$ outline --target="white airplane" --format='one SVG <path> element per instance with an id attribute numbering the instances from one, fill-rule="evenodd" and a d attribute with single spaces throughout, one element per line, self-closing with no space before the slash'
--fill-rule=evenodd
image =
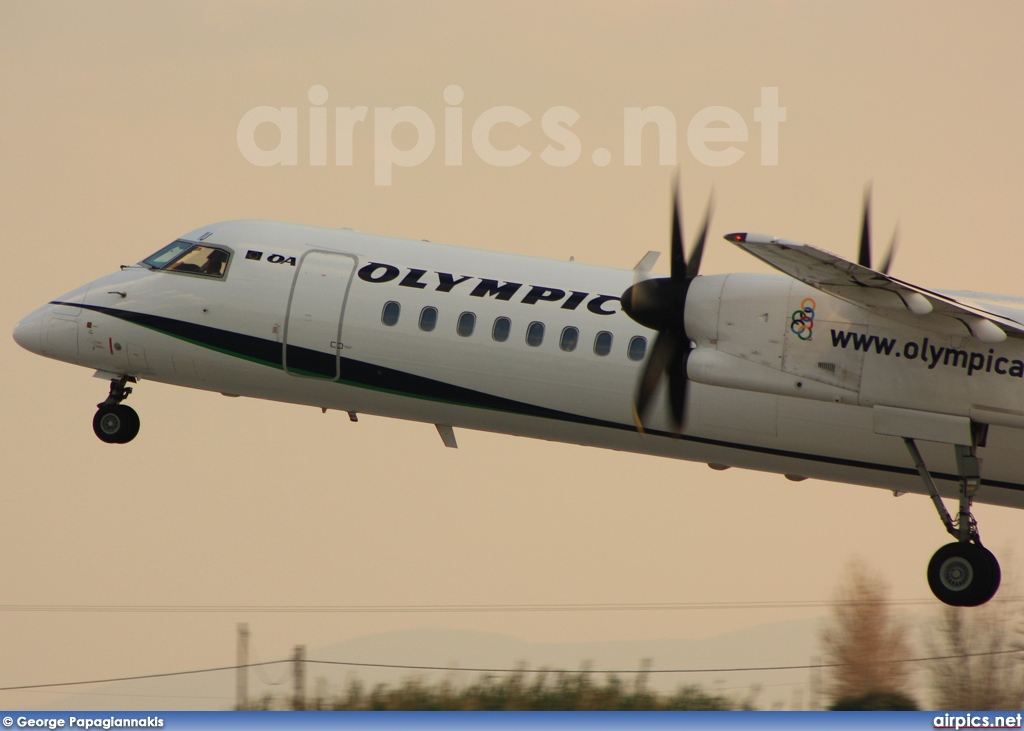
<path id="1" fill-rule="evenodd" d="M 454 426 L 703 462 L 715 469 L 734 467 L 929 495 L 954 541 L 937 550 L 926 571 L 932 592 L 947 605 L 976 606 L 993 597 L 1000 582 L 1000 565 L 980 541 L 971 501 L 1024 508 L 1024 299 L 923 289 L 871 268 L 867 200 L 858 264 L 813 247 L 762 235 L 735 233 L 724 238 L 785 274 L 698 275 L 708 219 L 686 261 L 678 202 L 673 215 L 671 277 L 649 277 L 657 252 L 649 252 L 632 271 L 267 221 L 234 221 L 199 227 L 143 260 L 56 298 L 23 319 L 13 333 L 17 343 L 35 353 L 92 369 L 111 386 L 92 423 L 104 443 L 129 443 L 139 431 L 139 417 L 124 401 L 141 379 L 223 393 L 346 411 L 354 421 L 359 412 L 435 424 L 446 447 L 456 447 Z M 942 497 L 959 500 L 955 518 L 945 509 Z"/>

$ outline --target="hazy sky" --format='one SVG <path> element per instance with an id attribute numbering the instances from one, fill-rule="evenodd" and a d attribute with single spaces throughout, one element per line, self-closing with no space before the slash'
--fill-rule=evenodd
<path id="1" fill-rule="evenodd" d="M 649 249 L 666 249 L 673 165 L 659 165 L 655 135 L 645 135 L 641 165 L 625 166 L 624 117 L 626 108 L 662 106 L 674 117 L 690 236 L 712 187 L 718 204 L 702 273 L 765 269 L 720 238 L 731 230 L 771 233 L 855 256 L 863 185 L 874 180 L 876 238 L 882 243 L 899 220 L 902 242 L 893 273 L 923 286 L 1019 293 L 1024 259 L 1015 229 L 1024 193 L 1023 7 L 1018 3 L 761 2 L 533 3 L 310 2 L 38 3 L 0 3 L 1 333 L 47 300 L 153 252 L 182 233 L 212 221 L 248 217 L 279 219 L 630 268 Z M 89 424 L 107 386 L 89 371 L 35 356 L 0 337 L 3 489 L 0 493 L 0 605 L 403 605 L 797 601 L 828 599 L 845 562 L 858 555 L 887 578 L 897 599 L 928 598 L 925 563 L 947 537 L 927 498 L 809 480 L 797 485 L 777 476 L 461 431 L 458 451 L 445 449 L 433 427 L 365 416 L 353 425 L 344 414 L 141 383 L 130 401 L 143 418 L 141 436 L 127 447 L 103 445 Z M 248 621 L 261 659 L 284 658 L 295 644 L 322 646 L 373 632 L 425 626 L 493 630 L 534 642 L 694 637 L 823 611 L 745 609 L 724 611 L 415 614 L 102 613 L 0 611 L 0 686 L 216 666 L 233 662 L 235 622 Z M 437 130 L 437 144 L 421 165 L 394 168 L 391 185 L 375 184 L 374 124 L 382 108 L 420 108 Z M 247 161 L 236 139 L 240 120 L 258 106 L 297 109 L 297 164 L 262 167 Z M 738 162 L 712 167 L 689 151 L 687 128 L 708 107 L 727 107 L 748 131 Z M 979 505 L 980 532 L 1011 577 L 1024 556 L 1024 514 Z M 531 153 L 522 164 L 500 168 L 481 159 L 471 144 L 472 126 L 488 109 L 518 107 L 531 121 L 494 130 L 494 144 Z M 544 161 L 543 115 L 557 106 L 578 112 L 579 160 L 561 168 Z M 762 165 L 761 129 L 754 112 L 772 87 L 786 116 L 778 127 L 778 165 Z M 445 88 L 462 89 L 463 164 L 445 165 Z M 335 165 L 335 107 L 368 107 L 352 138 L 353 164 Z M 327 165 L 311 164 L 310 89 L 327 92 Z M 0 694 L 0 707 L 45 705 L 51 694 Z M 408 126 L 394 136 L 405 147 L 417 143 Z M 277 143 L 264 125 L 257 140 L 269 149 Z"/>

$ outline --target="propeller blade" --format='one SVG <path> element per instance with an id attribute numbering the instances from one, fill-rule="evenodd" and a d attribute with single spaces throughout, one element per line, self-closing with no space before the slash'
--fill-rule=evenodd
<path id="1" fill-rule="evenodd" d="M 670 253 L 671 257 L 670 276 L 673 281 L 680 283 L 684 280 L 687 274 L 687 267 L 683 239 L 682 212 L 680 204 L 680 183 L 678 172 L 673 183 L 673 211 L 672 234 Z"/>
<path id="2" fill-rule="evenodd" d="M 665 373 L 679 349 L 676 335 L 670 331 L 663 331 L 658 334 L 653 345 L 644 371 L 639 381 L 634 406 L 638 422 L 642 425 L 643 419 L 663 374 Z"/>
<path id="3" fill-rule="evenodd" d="M 682 433 L 684 412 L 689 390 L 689 382 L 686 371 L 688 358 L 690 353 L 689 343 L 684 343 L 681 347 L 677 348 L 668 367 L 668 378 L 670 409 L 676 433 Z"/>
<path id="4" fill-rule="evenodd" d="M 688 277 L 695 277 L 699 275 L 699 270 L 705 243 L 712 213 L 714 200 L 712 194 L 706 207 L 705 214 L 700 233 L 696 241 L 687 264 L 687 269 L 686 273 Z"/>
<path id="5" fill-rule="evenodd" d="M 871 190 L 869 185 L 865 190 L 863 213 L 858 262 L 859 265 L 871 269 L 871 264 L 870 218 L 870 208 Z"/>
<path id="6" fill-rule="evenodd" d="M 892 264 L 897 249 L 899 228 L 898 224 L 893 233 L 886 257 L 879 271 L 884 274 L 888 274 Z"/>
<path id="7" fill-rule="evenodd" d="M 691 344 L 685 330 L 684 312 L 686 295 L 690 284 L 698 275 L 713 209 L 713 194 L 709 199 L 702 225 L 688 261 L 684 249 L 682 211 L 680 196 L 680 176 L 677 170 L 673 184 L 673 214 L 670 250 L 670 278 L 643 279 L 641 275 L 646 273 L 644 264 L 653 253 L 649 253 L 635 268 L 633 285 L 621 296 L 622 310 L 634 321 L 658 333 L 653 343 L 638 382 L 634 403 L 634 418 L 640 433 L 644 428 L 643 421 L 663 376 L 667 375 L 668 381 L 666 395 L 669 402 L 669 413 L 678 433 L 682 431 L 688 388 L 687 365 Z"/>

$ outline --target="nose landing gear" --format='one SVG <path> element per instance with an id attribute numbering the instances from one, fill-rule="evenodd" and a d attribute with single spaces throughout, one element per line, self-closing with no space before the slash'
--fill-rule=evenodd
<path id="1" fill-rule="evenodd" d="M 93 419 L 93 431 L 102 442 L 122 444 L 131 441 L 138 434 L 140 427 L 140 418 L 133 408 L 122 403 L 132 391 L 132 387 L 126 387 L 127 382 L 136 383 L 136 378 L 129 376 L 122 376 L 118 379 L 111 379 L 110 389 L 108 397 L 105 401 L 97 405 L 97 411 Z"/>
<path id="2" fill-rule="evenodd" d="M 959 481 L 959 510 L 955 521 L 950 515 L 942 501 L 928 469 L 913 439 L 904 437 L 904 442 L 947 530 L 957 541 L 941 547 L 931 558 L 927 571 L 928 583 L 934 595 L 942 602 L 954 606 L 974 607 L 986 603 L 995 595 L 1001 580 L 1000 566 L 994 555 L 981 544 L 976 521 L 971 512 L 973 498 L 981 483 L 980 472 L 981 461 L 977 456 L 977 448 L 985 445 L 986 425 L 972 424 L 972 442 L 970 446 L 954 444 Z"/>

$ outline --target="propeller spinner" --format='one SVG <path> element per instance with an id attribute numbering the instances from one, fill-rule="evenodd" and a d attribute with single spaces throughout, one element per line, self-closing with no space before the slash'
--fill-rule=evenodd
<path id="1" fill-rule="evenodd" d="M 622 306 L 627 315 L 640 324 L 658 332 L 643 372 L 640 377 L 634 399 L 634 417 L 640 430 L 654 394 L 663 375 L 667 376 L 670 413 L 677 432 L 681 432 L 688 388 L 686 369 L 692 343 L 685 330 L 684 311 L 687 292 L 691 281 L 698 275 L 713 204 L 709 201 L 703 223 L 688 260 L 685 255 L 681 207 L 679 201 L 679 182 L 677 177 L 673 189 L 673 211 L 670 277 L 646 279 L 635 283 L 622 294 Z"/>

